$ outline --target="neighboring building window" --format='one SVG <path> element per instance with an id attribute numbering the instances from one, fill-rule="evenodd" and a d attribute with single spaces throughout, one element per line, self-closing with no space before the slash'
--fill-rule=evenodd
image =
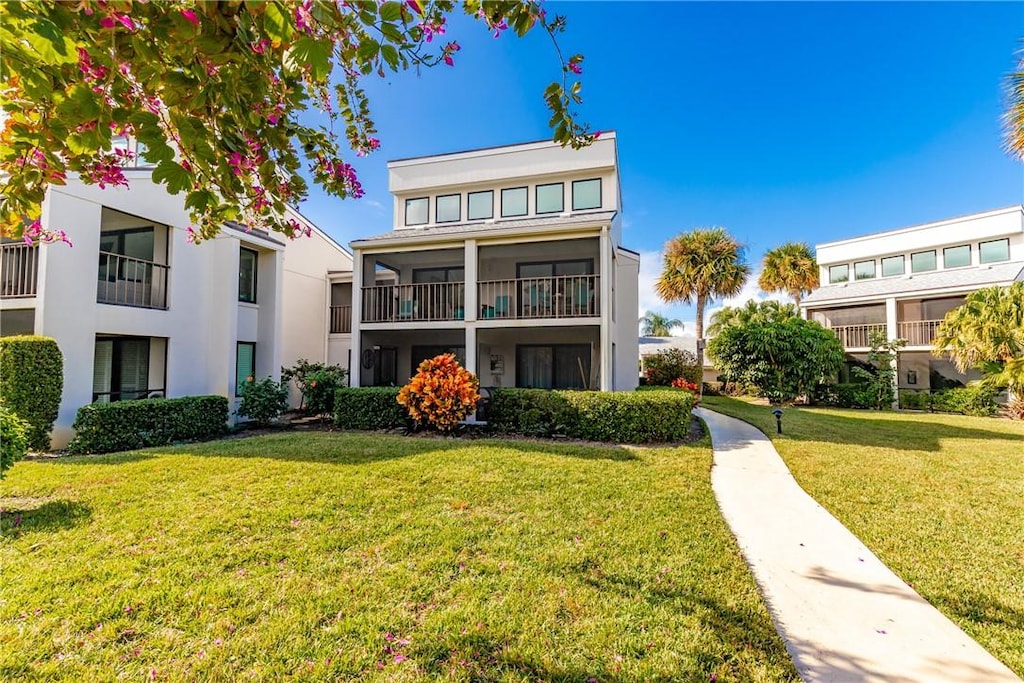
<path id="1" fill-rule="evenodd" d="M 1003 239 L 979 243 L 979 249 L 980 263 L 989 263 L 1009 260 L 1009 239 Z"/>
<path id="2" fill-rule="evenodd" d="M 255 343 L 247 342 L 238 342 L 236 356 L 236 396 L 241 395 L 242 390 L 251 377 L 255 382 Z"/>
<path id="3" fill-rule="evenodd" d="M 572 206 L 573 210 L 581 210 L 601 208 L 602 204 L 602 197 L 601 178 L 576 181 L 572 182 Z"/>
<path id="4" fill-rule="evenodd" d="M 881 259 L 882 276 L 884 277 L 904 275 L 905 271 L 905 257 L 901 255 L 899 256 L 894 256 Z"/>
<path id="5" fill-rule="evenodd" d="M 429 202 L 429 198 L 423 197 L 424 198 L 407 199 L 405 205 L 405 226 L 420 225 L 428 223 Z"/>
<path id="6" fill-rule="evenodd" d="M 528 187 L 503 189 L 501 192 L 501 217 L 525 216 L 528 212 Z"/>
<path id="7" fill-rule="evenodd" d="M 461 194 L 437 196 L 436 200 L 436 212 L 435 219 L 437 223 L 450 222 L 458 222 L 461 218 Z"/>
<path id="8" fill-rule="evenodd" d="M 149 384 L 150 338 L 97 338 L 95 344 L 93 387 L 93 402 L 107 402 L 147 398 L 151 391 L 163 391 L 162 387 L 150 389 Z"/>
<path id="9" fill-rule="evenodd" d="M 963 245 L 961 246 L 951 247 L 943 249 L 943 268 L 949 268 L 968 266 L 971 264 L 971 249 L 970 245 Z"/>
<path id="10" fill-rule="evenodd" d="M 588 389 L 591 361 L 591 349 L 589 344 L 565 344 L 563 345 L 516 345 L 516 386 L 527 388 L 560 389 Z"/>
<path id="11" fill-rule="evenodd" d="M 468 220 L 483 220 L 493 218 L 493 191 L 487 190 L 488 191 L 472 192 L 468 194 Z"/>
<path id="12" fill-rule="evenodd" d="M 259 254 L 254 250 L 240 247 L 238 300 L 242 302 L 252 303 L 256 303 L 258 262 Z"/>
<path id="13" fill-rule="evenodd" d="M 842 265 L 829 266 L 829 282 L 832 284 L 847 282 L 849 279 L 849 267 L 847 263 Z"/>
<path id="14" fill-rule="evenodd" d="M 553 184 L 536 185 L 536 206 L 535 211 L 537 214 L 548 213 L 558 213 L 564 210 L 564 183 L 553 183 Z"/>
<path id="15" fill-rule="evenodd" d="M 876 273 L 874 260 L 869 261 L 856 262 L 854 266 L 855 279 L 858 280 L 875 278 Z"/>
<path id="16" fill-rule="evenodd" d="M 911 269 L 912 273 L 918 273 L 936 270 L 937 266 L 937 255 L 935 250 L 931 251 L 915 253 L 911 255 Z"/>

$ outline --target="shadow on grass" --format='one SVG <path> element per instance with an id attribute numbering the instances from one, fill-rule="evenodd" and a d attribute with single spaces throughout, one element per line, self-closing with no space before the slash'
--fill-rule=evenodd
<path id="1" fill-rule="evenodd" d="M 900 419 L 901 413 L 873 413 L 890 417 L 872 417 L 872 411 L 861 411 L 832 409 L 789 407 L 783 409 L 783 435 L 777 435 L 775 419 L 771 412 L 775 407 L 748 404 L 743 402 L 719 397 L 704 404 L 703 408 L 743 420 L 755 426 L 773 440 L 813 441 L 841 444 L 845 446 L 861 446 L 920 451 L 939 451 L 941 440 L 952 438 L 1020 442 L 1024 453 L 1024 434 L 955 425 L 924 419 Z M 942 416 L 959 418 L 964 416 Z"/>
<path id="2" fill-rule="evenodd" d="M 0 535 L 7 538 L 17 538 L 26 533 L 56 531 L 73 527 L 91 518 L 91 508 L 80 502 L 61 499 L 42 502 L 37 500 L 12 498 L 14 499 L 0 499 L 2 510 L 0 517 Z"/>
<path id="3" fill-rule="evenodd" d="M 304 461 L 343 465 L 360 465 L 432 453 L 465 450 L 466 457 L 476 457 L 481 449 L 506 449 L 558 457 L 592 460 L 629 461 L 638 459 L 637 454 L 621 446 L 522 439 L 507 439 L 495 438 L 469 439 L 426 436 L 407 436 L 374 432 L 288 432 L 240 439 L 236 438 L 96 456 L 73 456 L 50 461 L 56 465 L 121 464 L 149 459 L 164 455 L 186 455 L 198 457 L 261 458 L 290 461 Z"/>

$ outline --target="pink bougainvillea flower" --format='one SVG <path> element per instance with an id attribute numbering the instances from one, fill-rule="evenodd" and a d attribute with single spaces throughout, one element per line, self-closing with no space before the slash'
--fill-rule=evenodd
<path id="1" fill-rule="evenodd" d="M 424 21 L 419 24 L 419 28 L 422 30 L 424 39 L 429 43 L 435 35 L 445 35 L 444 17 L 439 21 Z"/>
<path id="2" fill-rule="evenodd" d="M 578 75 L 582 73 L 582 68 L 578 62 L 574 62 L 570 61 L 568 64 L 568 69 L 573 73 Z"/>
<path id="3" fill-rule="evenodd" d="M 181 10 L 181 16 L 194 25 L 198 26 L 200 22 L 198 17 L 196 13 L 193 9 L 188 8 Z"/>

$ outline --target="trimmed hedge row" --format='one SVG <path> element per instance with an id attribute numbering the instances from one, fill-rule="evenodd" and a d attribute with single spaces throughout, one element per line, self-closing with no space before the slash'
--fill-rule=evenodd
<path id="1" fill-rule="evenodd" d="M 832 407 L 845 408 L 872 409 L 877 408 L 877 397 L 871 390 L 871 386 L 867 383 L 842 383 L 823 385 L 818 385 L 813 391 L 812 404 Z"/>
<path id="2" fill-rule="evenodd" d="M 90 404 L 79 409 L 73 427 L 77 434 L 68 446 L 72 453 L 102 453 L 165 445 L 178 441 L 210 438 L 225 433 L 229 407 L 228 399 L 222 396 L 192 396 L 182 398 L 137 400 Z"/>
<path id="3" fill-rule="evenodd" d="M 995 399 L 997 392 L 993 389 L 981 386 L 969 386 L 971 387 L 946 389 L 932 393 L 925 391 L 915 392 L 901 391 L 899 399 L 901 408 L 906 409 L 956 413 L 973 416 L 994 416 L 999 409 Z"/>
<path id="4" fill-rule="evenodd" d="M 63 388 L 63 356 L 55 340 L 48 337 L 29 335 L 19 335 L 0 338 L 0 397 L 12 411 L 30 426 L 27 433 L 29 450 L 46 451 L 51 446 L 49 433 L 58 414 Z"/>
<path id="5" fill-rule="evenodd" d="M 488 414 L 488 425 L 495 432 L 539 436 L 562 436 L 603 442 L 638 443 L 679 441 L 685 438 L 689 432 L 694 397 L 692 393 L 683 391 L 603 392 L 493 388 Z"/>
<path id="6" fill-rule="evenodd" d="M 341 388 L 335 391 L 334 408 L 334 421 L 336 426 L 343 429 L 372 430 L 391 429 L 406 426 L 409 419 L 407 410 L 396 401 L 400 388 L 390 387 L 359 387 L 357 388 Z"/>

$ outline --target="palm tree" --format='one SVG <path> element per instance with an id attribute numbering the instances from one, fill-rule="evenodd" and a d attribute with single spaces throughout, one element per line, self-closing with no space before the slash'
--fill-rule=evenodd
<path id="1" fill-rule="evenodd" d="M 1020 160 L 1024 161 L 1024 55 L 1018 61 L 1016 70 L 1007 77 L 1006 89 L 1007 93 L 1007 109 L 1004 115 L 1005 146 L 1007 151 Z"/>
<path id="2" fill-rule="evenodd" d="M 656 284 L 656 293 L 666 302 L 696 302 L 696 321 L 697 351 L 699 367 L 703 367 L 704 313 L 707 304 L 717 298 L 737 295 L 742 289 L 750 270 L 743 257 L 743 248 L 722 228 L 699 228 L 675 237 L 666 244 L 663 259 L 663 270 Z"/>
<path id="3" fill-rule="evenodd" d="M 798 308 L 803 296 L 819 286 L 819 268 L 811 248 L 805 243 L 788 242 L 767 252 L 763 260 L 761 274 L 758 281 L 759 287 L 766 292 L 784 292 L 792 296 Z"/>
<path id="4" fill-rule="evenodd" d="M 999 387 L 1006 387 L 1016 394 L 1024 393 L 1024 282 L 1016 282 L 1008 287 L 991 287 L 978 290 L 968 295 L 963 305 L 949 312 L 937 329 L 933 344 L 933 354 L 937 356 L 948 354 L 961 372 L 969 368 L 978 368 L 984 373 L 986 382 Z"/>
<path id="5" fill-rule="evenodd" d="M 727 327 L 744 325 L 754 323 L 762 324 L 780 322 L 794 318 L 799 317 L 799 309 L 793 303 L 783 303 L 771 300 L 759 302 L 755 300 L 749 300 L 741 307 L 725 307 L 712 315 L 707 332 L 709 337 L 717 336 Z"/>
<path id="6" fill-rule="evenodd" d="M 671 330 L 677 327 L 682 328 L 683 324 L 680 320 L 672 318 L 672 319 L 653 311 L 649 311 L 639 320 L 643 325 L 642 329 L 644 336 L 649 336 L 666 337 L 671 336 Z"/>

